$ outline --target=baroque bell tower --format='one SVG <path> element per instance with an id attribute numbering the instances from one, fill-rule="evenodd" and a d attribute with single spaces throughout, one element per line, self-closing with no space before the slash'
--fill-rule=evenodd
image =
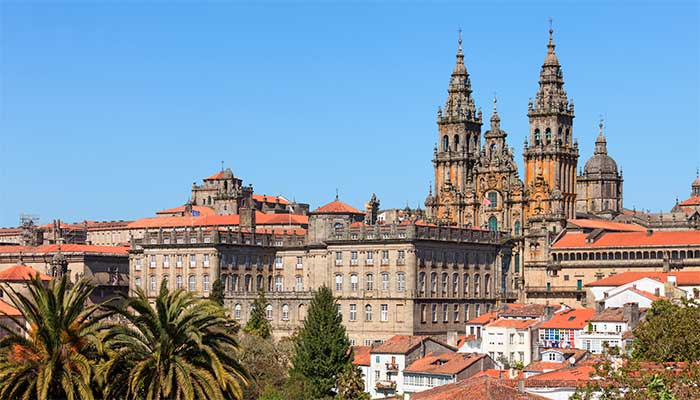
<path id="1" fill-rule="evenodd" d="M 435 177 L 434 178 L 435 192 L 430 194 L 426 200 L 428 218 L 436 222 L 453 223 L 461 225 L 470 223 L 465 213 L 467 205 L 468 188 L 473 182 L 472 171 L 480 150 L 480 140 L 482 121 L 482 112 L 476 109 L 472 95 L 471 82 L 465 65 L 462 50 L 462 39 L 460 30 L 456 63 L 449 82 L 447 98 L 444 109 L 438 108 L 438 143 L 435 147 L 433 161 Z"/>
<path id="2" fill-rule="evenodd" d="M 530 128 L 529 141 L 525 141 L 524 155 L 525 171 L 525 184 L 529 195 L 526 215 L 528 219 L 560 219 L 575 218 L 576 190 L 576 173 L 578 157 L 578 144 L 573 138 L 574 104 L 567 99 L 562 70 L 555 52 L 555 46 L 553 38 L 553 31 L 550 26 L 546 57 L 540 71 L 539 88 L 534 102 L 530 100 L 528 108 L 528 115 Z"/>

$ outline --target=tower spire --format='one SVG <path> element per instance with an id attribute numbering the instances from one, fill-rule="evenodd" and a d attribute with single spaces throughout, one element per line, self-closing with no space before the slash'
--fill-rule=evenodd
<path id="1" fill-rule="evenodd" d="M 607 154 L 606 141 L 606 139 L 603 132 L 604 122 L 603 118 L 601 116 L 599 123 L 599 134 L 596 140 L 594 154 Z"/>

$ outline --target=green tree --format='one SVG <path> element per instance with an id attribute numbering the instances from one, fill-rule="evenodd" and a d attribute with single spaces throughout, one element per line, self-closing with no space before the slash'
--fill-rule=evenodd
<path id="1" fill-rule="evenodd" d="M 267 301 L 265 297 L 264 291 L 260 290 L 252 306 L 251 315 L 243 330 L 246 333 L 253 334 L 266 339 L 270 337 L 271 327 L 266 315 L 265 309 L 267 305 Z"/>
<path id="2" fill-rule="evenodd" d="M 244 333 L 240 335 L 241 358 L 241 364 L 245 366 L 252 378 L 250 383 L 244 390 L 244 400 L 251 400 L 259 399 L 265 391 L 281 389 L 286 382 L 290 356 L 286 347 L 282 341 L 278 342 L 274 342 L 272 338 L 265 339 L 254 334 L 246 334 Z"/>
<path id="3" fill-rule="evenodd" d="M 196 298 L 192 293 L 179 289 L 171 292 L 163 284 L 153 307 L 141 288 L 137 289 L 134 297 L 126 298 L 123 307 L 110 309 L 129 323 L 113 324 L 103 339 L 108 358 L 102 369 L 107 381 L 105 399 L 180 399 L 184 400 L 201 399 L 242 399 L 242 387 L 247 381 L 248 375 L 238 360 L 238 344 L 231 330 L 232 321 L 227 317 L 225 309 L 208 300 Z"/>
<path id="4" fill-rule="evenodd" d="M 209 299 L 222 306 L 224 305 L 224 286 L 222 281 L 219 277 L 212 283 L 212 289 L 209 295 Z"/>
<path id="5" fill-rule="evenodd" d="M 342 317 L 338 312 L 336 300 L 328 287 L 322 286 L 316 293 L 310 304 L 307 316 L 298 334 L 295 346 L 295 353 L 292 360 L 293 367 L 290 373 L 290 379 L 304 379 L 307 384 L 309 396 L 314 399 L 323 398 L 327 396 L 334 396 L 333 389 L 341 372 L 350 361 L 349 346 L 349 340 L 342 322 Z"/>
<path id="6" fill-rule="evenodd" d="M 676 304 L 666 300 L 658 300 L 653 303 L 645 318 L 635 330 L 635 339 L 632 356 L 636 360 L 642 361 L 671 362 L 696 361 L 700 360 L 700 302 L 689 300 Z"/>
<path id="7" fill-rule="evenodd" d="M 351 363 L 347 363 L 338 378 L 337 388 L 338 392 L 337 399 L 342 400 L 370 400 L 369 394 L 365 392 L 364 381 L 362 373 L 360 369 Z"/>
<path id="8" fill-rule="evenodd" d="M 26 282 L 27 291 L 21 294 L 8 286 L 2 287 L 9 301 L 21 312 L 21 317 L 7 316 L 12 322 L 0 325 L 7 335 L 0 342 L 0 399 L 94 399 L 94 394 L 91 387 L 95 367 L 98 324 L 99 318 L 93 317 L 99 305 L 86 305 L 93 288 L 84 278 L 70 287 L 67 276 L 51 281 L 46 287 L 37 276 Z"/>

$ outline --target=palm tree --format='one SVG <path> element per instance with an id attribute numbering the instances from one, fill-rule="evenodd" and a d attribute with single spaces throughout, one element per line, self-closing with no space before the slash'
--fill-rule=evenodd
<path id="1" fill-rule="evenodd" d="M 247 382 L 248 375 L 237 360 L 238 344 L 234 336 L 233 323 L 227 316 L 224 308 L 209 300 L 195 298 L 192 294 L 181 289 L 169 292 L 166 285 L 162 285 L 153 307 L 143 290 L 138 287 L 134 297 L 126 298 L 122 307 L 110 307 L 113 312 L 126 319 L 128 323 L 112 325 L 103 340 L 108 359 L 101 369 L 106 383 L 105 399 L 175 399 L 179 400 L 206 399 L 241 399 L 241 386 Z"/>
<path id="2" fill-rule="evenodd" d="M 3 316 L 11 320 L 12 324 L 0 325 L 7 335 L 0 340 L 0 399 L 83 399 L 90 400 L 94 398 L 91 384 L 94 374 L 97 335 L 99 318 L 93 317 L 100 305 L 85 306 L 94 288 L 85 278 L 71 286 L 66 276 L 44 285 L 37 275 L 26 282 L 27 292 L 23 295 L 6 284 L 3 288 L 8 298 L 21 313 L 21 317 Z"/>

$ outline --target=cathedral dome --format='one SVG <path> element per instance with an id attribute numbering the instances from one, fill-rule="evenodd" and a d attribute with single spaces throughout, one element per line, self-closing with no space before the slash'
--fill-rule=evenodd
<path id="1" fill-rule="evenodd" d="M 617 175 L 618 171 L 617 165 L 614 159 L 607 154 L 606 139 L 602 131 L 602 121 L 600 127 L 600 133 L 596 139 L 594 155 L 586 162 L 584 169 L 584 174 L 612 174 Z"/>

